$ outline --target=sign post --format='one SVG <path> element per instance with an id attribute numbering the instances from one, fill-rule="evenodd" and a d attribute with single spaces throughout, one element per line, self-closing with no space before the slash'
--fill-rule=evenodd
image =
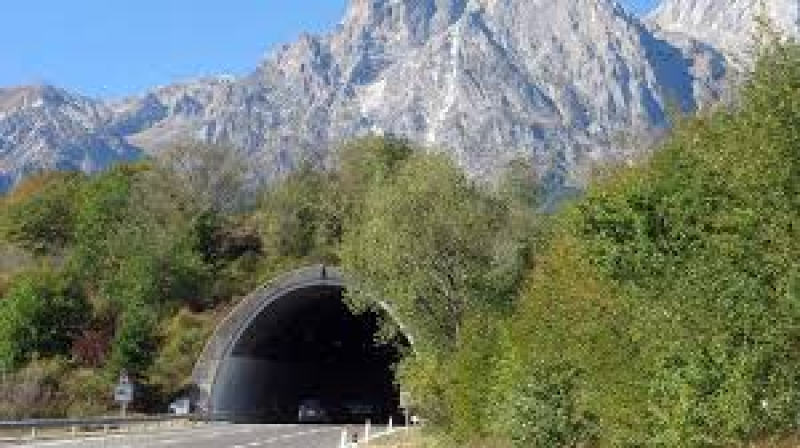
<path id="1" fill-rule="evenodd" d="M 118 384 L 114 387 L 114 398 L 116 402 L 120 404 L 122 418 L 126 417 L 128 404 L 133 401 L 134 393 L 134 387 L 127 373 L 123 371 L 120 376 Z"/>
<path id="2" fill-rule="evenodd" d="M 400 406 L 404 412 L 404 417 L 405 430 L 407 431 L 409 430 L 410 422 L 410 395 L 407 391 L 400 391 Z"/>

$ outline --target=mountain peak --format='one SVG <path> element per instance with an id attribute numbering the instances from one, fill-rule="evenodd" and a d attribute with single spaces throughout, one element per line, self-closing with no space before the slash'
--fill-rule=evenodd
<path id="1" fill-rule="evenodd" d="M 389 41 L 394 40 L 413 45 L 418 45 L 426 41 L 431 35 L 441 31 L 461 16 L 470 0 L 352 0 L 343 24 L 351 30 L 357 30 L 370 38 Z"/>
<path id="2" fill-rule="evenodd" d="M 758 33 L 758 17 L 765 17 L 776 30 L 789 36 L 800 36 L 800 0 L 664 0 L 648 18 L 649 22 L 666 32 L 686 34 L 694 38 L 708 43 L 736 58 L 745 57 L 752 48 Z"/>
<path id="3" fill-rule="evenodd" d="M 5 116 L 15 113 L 21 113 L 28 110 L 45 108 L 51 110 L 57 109 L 66 110 L 78 110 L 92 114 L 95 108 L 100 108 L 100 102 L 90 98 L 82 96 L 49 84 L 33 84 L 14 87 L 0 88 L 0 115 Z"/>

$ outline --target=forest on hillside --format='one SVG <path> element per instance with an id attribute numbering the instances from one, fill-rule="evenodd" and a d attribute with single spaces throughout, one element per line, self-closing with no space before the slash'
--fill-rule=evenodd
<path id="1" fill-rule="evenodd" d="M 232 148 L 192 144 L 175 146 L 161 158 L 120 166 L 101 174 L 45 173 L 28 179 L 0 201 L 0 417 L 94 415 L 108 411 L 107 392 L 124 366 L 145 389 L 139 410 L 159 410 L 184 387 L 193 362 L 217 320 L 244 294 L 291 268 L 324 261 L 356 274 L 345 298 L 355 312 L 369 310 L 376 295 L 386 299 L 414 337 L 416 352 L 397 365 L 397 381 L 414 396 L 414 404 L 441 445 L 486 447 L 621 446 L 734 446 L 751 443 L 771 444 L 794 433 L 800 416 L 800 45 L 786 43 L 766 48 L 733 102 L 674 119 L 674 128 L 649 158 L 630 166 L 599 167 L 586 194 L 545 215 L 536 171 L 524 161 L 514 162 L 494 185 L 477 182 L 446 157 L 395 138 L 366 137 L 343 145 L 332 166 L 307 162 L 278 183 L 252 192 L 241 160 Z M 376 337 L 391 339 L 392 327 Z"/>

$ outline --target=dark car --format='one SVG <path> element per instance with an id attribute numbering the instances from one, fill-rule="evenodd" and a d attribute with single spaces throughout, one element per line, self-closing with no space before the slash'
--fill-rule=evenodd
<path id="1" fill-rule="evenodd" d="M 303 423 L 324 423 L 329 421 L 329 416 L 319 400 L 308 399 L 301 402 L 298 408 L 298 422 Z"/>
<path id="2" fill-rule="evenodd" d="M 345 402 L 343 406 L 345 415 L 351 419 L 366 419 L 377 416 L 377 407 L 366 401 L 353 400 L 354 401 Z"/>

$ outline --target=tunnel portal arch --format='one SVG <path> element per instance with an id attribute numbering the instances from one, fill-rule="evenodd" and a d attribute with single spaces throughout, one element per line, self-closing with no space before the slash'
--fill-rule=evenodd
<path id="1" fill-rule="evenodd" d="M 196 401 L 203 410 L 241 420 L 274 421 L 294 421 L 297 417 L 298 404 L 308 400 L 322 401 L 330 416 L 355 417 L 354 413 L 367 412 L 373 417 L 387 416 L 396 411 L 398 402 L 390 367 L 401 356 L 396 346 L 380 346 L 373 343 L 373 335 L 379 320 L 377 314 L 352 315 L 341 299 L 347 282 L 338 268 L 318 265 L 291 272 L 246 296 L 217 327 L 207 343 L 193 370 L 192 380 Z"/>

